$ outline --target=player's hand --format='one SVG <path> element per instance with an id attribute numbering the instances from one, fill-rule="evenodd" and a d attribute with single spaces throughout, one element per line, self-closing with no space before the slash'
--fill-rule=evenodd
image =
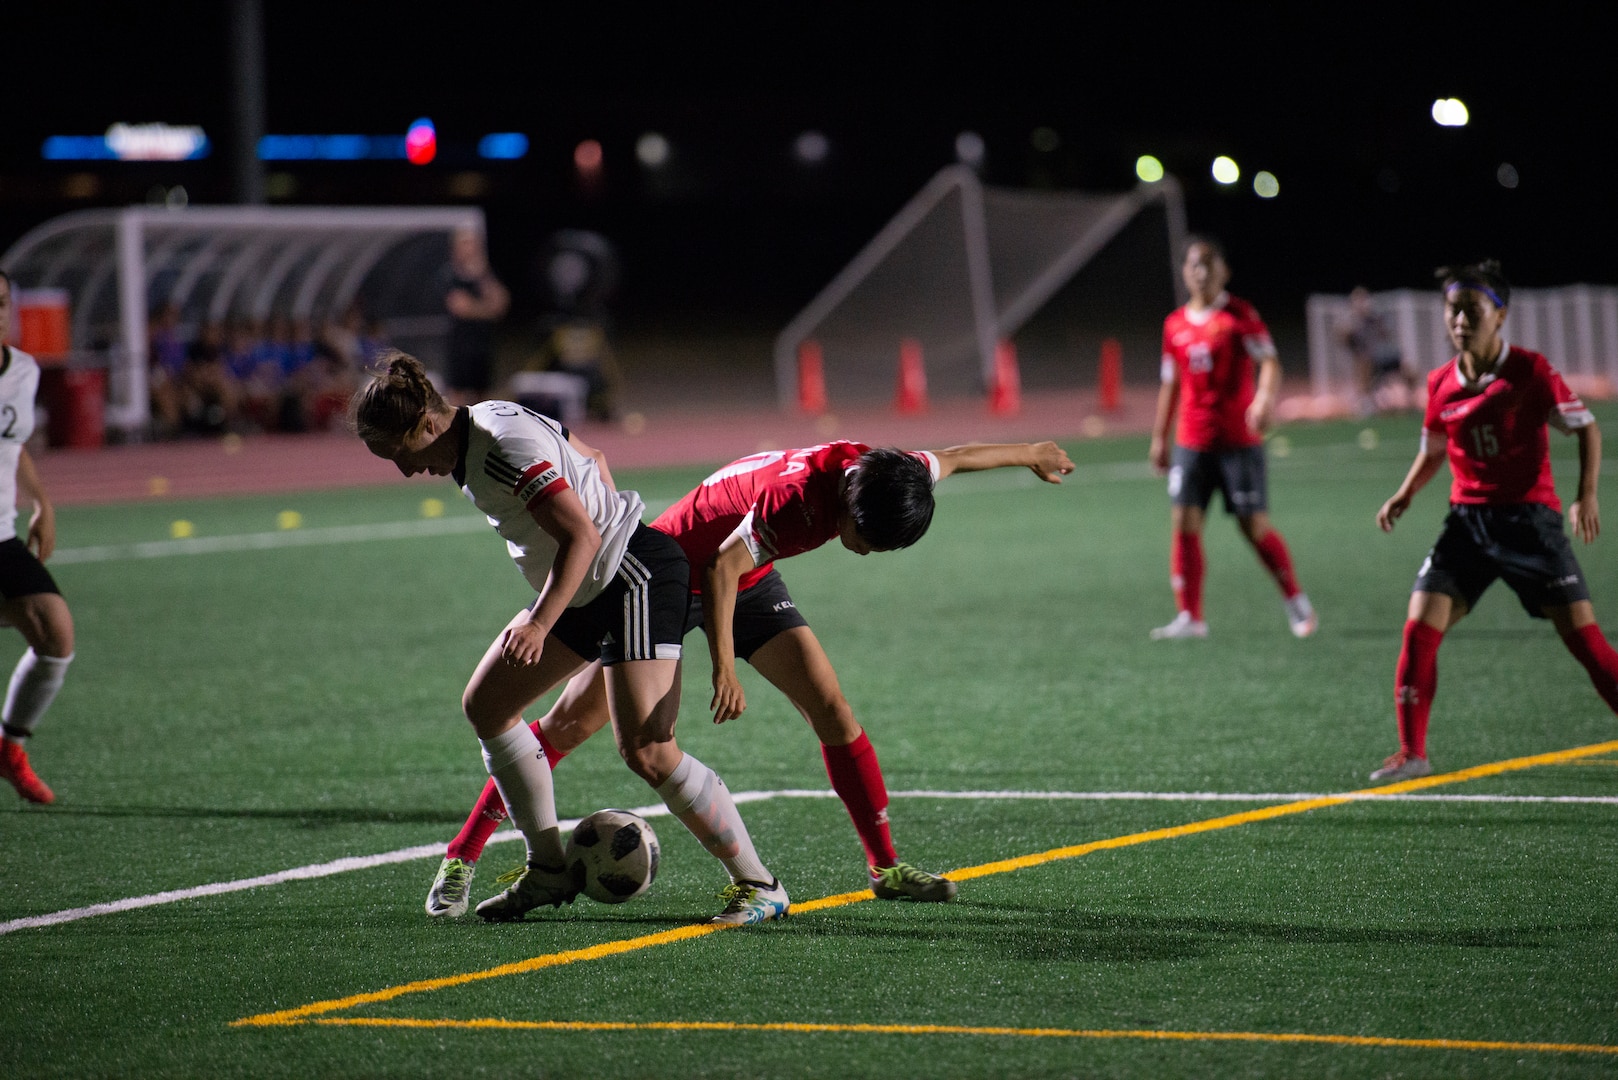
<path id="1" fill-rule="evenodd" d="M 43 564 L 54 551 L 56 540 L 54 513 L 47 510 L 36 510 L 30 524 L 26 545 Z"/>
<path id="2" fill-rule="evenodd" d="M 1061 483 L 1061 476 L 1072 472 L 1075 467 L 1066 452 L 1054 442 L 1046 441 L 1034 445 L 1036 462 L 1029 467 L 1041 480 L 1051 483 Z"/>
<path id="3" fill-rule="evenodd" d="M 504 632 L 502 644 L 502 656 L 508 664 L 518 667 L 527 667 L 537 664 L 542 654 L 546 632 L 532 622 L 509 628 Z"/>
<path id="4" fill-rule="evenodd" d="M 1167 472 L 1170 462 L 1167 439 L 1154 435 L 1151 441 L 1148 456 L 1149 461 L 1156 473 L 1160 475 Z"/>
<path id="5" fill-rule="evenodd" d="M 733 667 L 724 669 L 716 668 L 713 677 L 714 694 L 710 705 L 715 725 L 739 717 L 746 708 L 745 694 Z"/>
<path id="6" fill-rule="evenodd" d="M 1254 397 L 1246 412 L 1246 422 L 1250 430 L 1257 434 L 1262 435 L 1268 430 L 1273 421 L 1275 406 L 1274 400 L 1262 394 Z"/>
<path id="7" fill-rule="evenodd" d="M 1385 503 L 1379 511 L 1376 519 L 1379 526 L 1384 532 L 1392 532 L 1396 522 L 1408 508 L 1411 500 L 1410 495 L 1396 494 Z"/>
<path id="8" fill-rule="evenodd" d="M 1569 520 L 1573 533 L 1586 544 L 1593 542 L 1599 534 L 1600 529 L 1598 504 L 1595 496 L 1573 502 L 1569 509 Z"/>

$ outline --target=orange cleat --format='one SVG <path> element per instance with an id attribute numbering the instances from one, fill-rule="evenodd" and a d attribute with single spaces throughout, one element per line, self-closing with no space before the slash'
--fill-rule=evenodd
<path id="1" fill-rule="evenodd" d="M 0 777 L 12 784 L 22 799 L 41 804 L 48 804 L 54 802 L 54 793 L 34 772 L 29 762 L 27 754 L 21 743 L 9 741 L 0 741 Z"/>

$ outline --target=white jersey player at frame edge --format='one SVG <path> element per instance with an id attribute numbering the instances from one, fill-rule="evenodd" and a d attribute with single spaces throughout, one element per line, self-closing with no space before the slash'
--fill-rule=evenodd
<path id="1" fill-rule="evenodd" d="M 53 803 L 56 794 L 35 773 L 24 746 L 57 696 L 74 656 L 75 642 L 72 614 L 45 565 L 55 547 L 55 512 L 25 445 L 35 429 L 35 399 L 41 373 L 32 355 L 2 343 L 8 337 L 14 305 L 11 278 L 0 271 L 0 499 L 0 598 L 0 622 L 18 628 L 28 645 L 9 680 L 0 725 L 0 778 L 10 783 L 24 800 L 37 803 Z M 33 505 L 25 536 L 18 537 L 15 510 L 19 494 Z"/>
<path id="2" fill-rule="evenodd" d="M 478 905 L 478 915 L 492 921 L 518 920 L 536 906 L 570 904 L 580 890 L 566 870 L 549 766 L 541 742 L 521 717 L 524 708 L 598 659 L 606 670 L 607 701 L 620 751 L 630 768 L 656 790 L 672 813 L 724 866 L 732 881 L 721 894 L 728 904 L 712 921 L 740 926 L 786 916 L 787 892 L 761 861 L 722 779 L 675 743 L 681 642 L 689 599 L 687 559 L 673 540 L 639 522 L 640 496 L 615 490 L 604 457 L 550 418 L 505 401 L 452 409 L 433 386 L 419 360 L 396 350 L 379 358 L 377 372 L 354 397 L 352 424 L 373 454 L 393 461 L 403 474 L 450 475 L 508 543 L 508 549 L 537 594 L 534 603 L 511 619 L 487 649 L 462 694 L 462 708 L 480 740 L 484 761 L 528 847 L 525 865 L 510 888 Z"/>

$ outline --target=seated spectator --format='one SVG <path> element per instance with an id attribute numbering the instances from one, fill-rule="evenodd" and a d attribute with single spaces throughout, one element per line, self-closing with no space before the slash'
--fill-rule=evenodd
<path id="1" fill-rule="evenodd" d="M 225 332 L 218 323 L 207 323 L 187 349 L 186 359 L 179 378 L 179 432 L 193 435 L 218 435 L 234 429 L 239 405 L 239 388 L 225 361 Z"/>
<path id="2" fill-rule="evenodd" d="M 152 314 L 149 325 L 148 361 L 149 367 L 148 382 L 154 433 L 159 438 L 170 438 L 180 433 L 184 422 L 182 378 L 187 359 L 187 345 L 180 326 L 180 312 L 177 305 L 168 303 Z"/>

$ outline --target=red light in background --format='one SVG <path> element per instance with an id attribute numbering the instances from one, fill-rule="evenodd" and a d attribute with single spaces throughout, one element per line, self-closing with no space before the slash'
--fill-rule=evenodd
<path id="1" fill-rule="evenodd" d="M 599 172 L 603 162 L 603 150 L 601 145 L 597 140 L 587 139 L 577 145 L 573 155 L 575 165 L 579 172 L 587 175 Z"/>
<path id="2" fill-rule="evenodd" d="M 430 119 L 422 118 L 412 123 L 406 133 L 405 144 L 406 157 L 409 162 L 416 165 L 424 165 L 433 161 L 436 155 L 436 131 Z"/>

